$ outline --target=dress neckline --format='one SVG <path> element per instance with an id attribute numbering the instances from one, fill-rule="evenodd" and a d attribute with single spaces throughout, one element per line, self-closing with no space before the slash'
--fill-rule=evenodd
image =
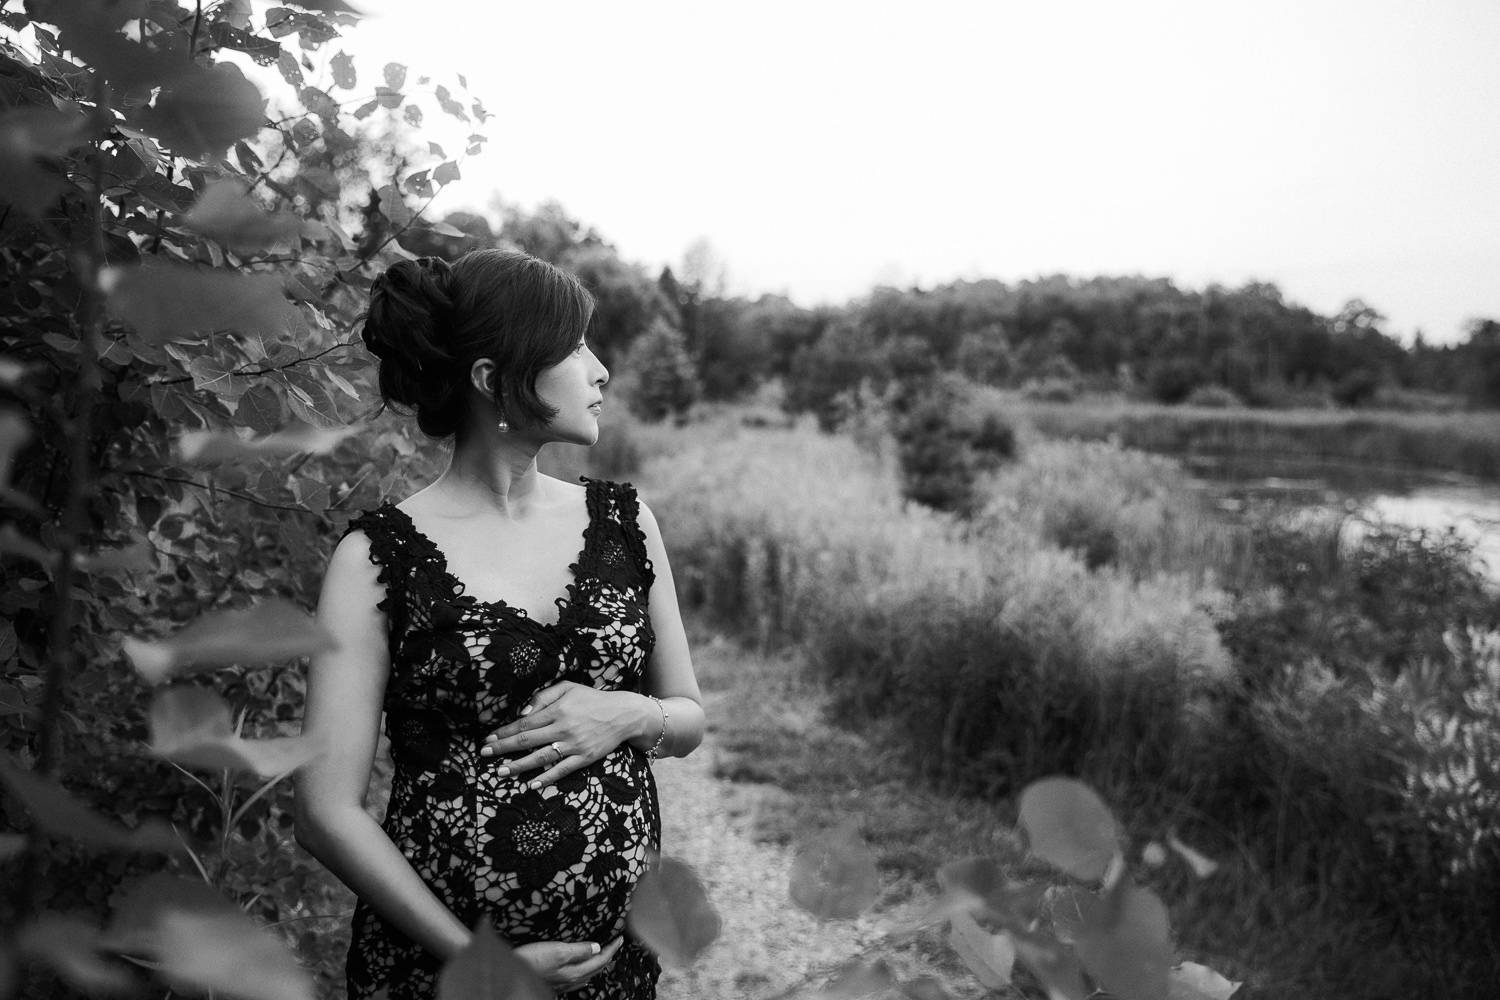
<path id="1" fill-rule="evenodd" d="M 424 548 L 434 569 L 445 582 L 455 597 L 462 598 L 480 608 L 494 612 L 508 612 L 543 629 L 550 630 L 559 628 L 564 618 L 575 605 L 583 564 L 589 552 L 596 522 L 595 480 L 583 478 L 588 519 L 582 533 L 582 544 L 577 558 L 569 566 L 571 578 L 563 595 L 552 601 L 559 613 L 555 621 L 547 622 L 535 618 L 524 608 L 515 606 L 502 598 L 494 600 L 484 600 L 469 594 L 467 586 L 449 567 L 446 553 L 419 527 L 408 513 L 389 501 L 384 502 L 383 508 L 396 516 L 417 543 Z"/>

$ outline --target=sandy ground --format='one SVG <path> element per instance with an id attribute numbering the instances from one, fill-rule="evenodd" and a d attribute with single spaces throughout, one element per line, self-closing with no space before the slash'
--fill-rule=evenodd
<path id="1" fill-rule="evenodd" d="M 764 791 L 714 778 L 712 736 L 689 758 L 662 761 L 655 765 L 663 813 L 663 853 L 688 863 L 696 872 L 724 921 L 720 937 L 689 970 L 666 969 L 659 988 L 659 1000 L 759 1000 L 773 996 L 812 977 L 812 987 L 865 947 L 876 944 L 888 928 L 910 911 L 867 914 L 856 920 L 821 922 L 793 906 L 787 892 L 792 851 L 753 840 L 746 828 Z M 892 956 L 883 947 L 870 956 L 889 958 L 903 980 L 933 971 L 908 951 Z"/>

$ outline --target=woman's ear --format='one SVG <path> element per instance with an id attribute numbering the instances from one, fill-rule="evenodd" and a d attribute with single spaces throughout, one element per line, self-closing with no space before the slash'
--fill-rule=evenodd
<path id="1" fill-rule="evenodd" d="M 494 400 L 496 390 L 495 363 L 489 359 L 475 360 L 469 371 L 469 379 L 471 386 L 487 399 Z"/>

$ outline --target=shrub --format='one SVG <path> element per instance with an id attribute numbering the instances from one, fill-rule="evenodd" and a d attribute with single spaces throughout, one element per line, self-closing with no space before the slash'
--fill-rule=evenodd
<path id="1" fill-rule="evenodd" d="M 1183 401 L 1186 405 L 1217 409 L 1234 409 L 1244 405 L 1241 399 L 1233 390 L 1221 385 L 1210 384 L 1195 386 Z"/>
<path id="2" fill-rule="evenodd" d="M 632 348 L 628 364 L 632 371 L 632 390 L 626 399 L 635 414 L 648 421 L 659 421 L 669 416 L 682 417 L 699 397 L 701 388 L 694 366 L 681 331 L 657 317 Z"/>

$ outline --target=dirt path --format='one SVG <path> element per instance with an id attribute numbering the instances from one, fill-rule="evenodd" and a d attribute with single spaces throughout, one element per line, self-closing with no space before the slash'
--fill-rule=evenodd
<path id="1" fill-rule="evenodd" d="M 813 973 L 831 970 L 879 938 L 902 913 L 868 914 L 854 921 L 820 922 L 795 907 L 788 898 L 788 873 L 792 857 L 791 850 L 755 841 L 746 830 L 758 790 L 714 778 L 712 734 L 700 749 L 688 758 L 660 762 L 656 768 L 662 804 L 664 852 L 693 866 L 724 920 L 721 935 L 691 971 L 666 970 L 659 991 L 659 1000 L 756 1000 L 776 994 Z M 889 957 L 903 979 L 932 971 L 910 953 Z"/>

